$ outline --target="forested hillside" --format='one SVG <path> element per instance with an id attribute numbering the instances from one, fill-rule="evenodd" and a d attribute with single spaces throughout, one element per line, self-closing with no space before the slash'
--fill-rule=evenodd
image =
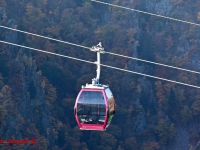
<path id="1" fill-rule="evenodd" d="M 0 149 L 32 149 L 44 150 L 48 149 L 85 150 L 156 150 L 179 149 L 184 150 L 197 149 L 200 142 L 200 93 L 199 89 L 137 75 L 102 67 L 100 83 L 109 85 L 116 100 L 117 110 L 110 126 L 105 132 L 91 131 L 81 131 L 76 123 L 73 110 L 76 97 L 83 84 L 90 83 L 96 75 L 96 69 L 95 65 L 17 47 L 0 43 L 0 139 L 36 139 L 37 143 L 33 145 L 27 144 L 0 145 Z M 93 46 L 101 42 L 106 51 L 126 55 L 188 69 L 200 71 L 200 54 L 199 50 L 200 40 L 200 27 L 118 8 L 104 5 L 86 0 L 0 0 L 0 21 L 1 25 L 66 41 L 89 47 Z M 196 0 L 109 0 L 103 1 L 126 7 L 132 8 L 198 23 L 200 19 L 200 2 Z M 0 27 L 0 39 L 5 41 L 87 60 L 96 61 L 96 54 L 86 49 L 49 40 L 6 29 Z M 117 67 L 194 85 L 200 86 L 200 75 L 141 62 L 107 54 L 102 54 L 101 63 Z"/>

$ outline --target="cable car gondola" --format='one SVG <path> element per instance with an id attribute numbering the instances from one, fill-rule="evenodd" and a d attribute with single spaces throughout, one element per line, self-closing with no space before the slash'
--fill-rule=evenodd
<path id="1" fill-rule="evenodd" d="M 97 67 L 97 74 L 96 78 L 92 79 L 92 84 L 86 84 L 86 86 L 82 86 L 82 88 L 77 97 L 74 108 L 74 113 L 77 123 L 81 130 L 99 130 L 104 131 L 109 125 L 115 113 L 115 101 L 112 93 L 108 85 L 105 85 L 99 84 L 100 72 L 100 53 L 104 53 L 104 49 L 101 44 L 101 41 L 97 46 L 93 46 L 90 50 L 96 52 L 97 52 L 97 63 L 96 61 Z"/>

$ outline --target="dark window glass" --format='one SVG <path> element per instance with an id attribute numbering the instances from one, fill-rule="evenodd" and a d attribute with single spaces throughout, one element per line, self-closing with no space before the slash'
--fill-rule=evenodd
<path id="1" fill-rule="evenodd" d="M 83 91 L 78 101 L 77 108 L 77 112 L 80 123 L 85 124 L 104 124 L 106 113 L 106 107 L 104 97 L 102 92 L 92 91 Z"/>

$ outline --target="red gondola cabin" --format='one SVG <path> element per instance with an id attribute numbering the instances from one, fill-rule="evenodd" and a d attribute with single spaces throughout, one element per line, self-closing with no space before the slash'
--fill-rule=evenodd
<path id="1" fill-rule="evenodd" d="M 112 93 L 108 87 L 109 86 L 101 85 L 97 86 L 89 85 L 85 85 L 87 86 L 83 86 L 77 97 L 74 109 L 75 117 L 79 127 L 83 130 L 105 130 L 109 125 L 115 113 L 115 102 Z"/>

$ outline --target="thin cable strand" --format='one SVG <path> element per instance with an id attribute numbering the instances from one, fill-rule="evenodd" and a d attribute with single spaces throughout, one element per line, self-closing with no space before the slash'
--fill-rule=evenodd
<path id="1" fill-rule="evenodd" d="M 102 64 L 99 65 L 109 68 L 112 68 L 113 69 L 122 71 L 131 73 L 140 75 L 156 79 L 160 79 L 161 80 L 170 82 L 183 85 L 192 87 L 200 89 L 200 87 L 198 86 L 192 85 L 185 83 L 179 82 L 172 80 L 170 80 L 162 78 L 149 75 L 145 74 L 144 74 L 137 72 L 132 71 L 119 68 L 106 65 Z M 45 53 L 54 55 L 58 56 L 72 59 L 88 63 L 93 64 L 97 64 L 94 62 L 89 61 L 81 59 L 80 59 L 73 57 L 68 56 L 55 53 L 42 50 L 38 49 L 25 46 L 12 43 L 4 41 L 2 41 L 0 40 L 1 43 L 3 43 L 11 45 L 20 47 L 33 50 Z"/>
<path id="2" fill-rule="evenodd" d="M 165 16 L 156 14 L 143 11 L 135 9 L 133 9 L 126 7 L 121 6 L 112 4 L 99 1 L 95 0 L 91 0 L 91 1 L 107 5 L 116 7 L 125 9 L 133 11 L 138 12 L 145 14 L 146 14 L 159 17 L 172 20 L 180 22 L 189 24 L 193 25 L 200 26 L 200 24 L 195 23 L 191 22 L 178 19 Z"/>
<path id="3" fill-rule="evenodd" d="M 11 28 L 4 26 L 0 25 L 0 27 L 11 30 L 23 33 L 35 36 L 47 39 L 59 42 L 67 44 L 72 45 L 83 48 L 87 49 L 91 49 L 88 47 L 84 46 L 72 43 L 60 40 L 48 37 L 36 34 L 24 31 L 12 28 Z"/>
<path id="4" fill-rule="evenodd" d="M 195 71 L 182 68 L 172 66 L 159 63 L 149 61 L 137 58 L 127 56 L 113 53 L 109 52 L 104 52 L 112 55 L 121 56 L 122 57 L 131 59 L 140 61 L 149 63 L 158 65 L 163 66 L 170 68 L 175 68 L 173 69 L 181 70 L 193 73 L 200 74 L 200 72 Z"/>
<path id="5" fill-rule="evenodd" d="M 172 66 L 159 63 L 155 62 L 153 62 L 146 60 L 141 59 L 127 56 L 119 54 L 108 52 L 105 51 L 105 53 L 107 53 L 113 55 L 119 56 L 132 59 L 145 62 L 154 64 L 167 67 L 176 69 L 185 71 L 193 73 L 200 74 L 200 72 L 195 71 L 187 69 L 176 67 Z M 75 46 L 87 49 L 91 49 L 88 47 L 84 46 L 68 42 L 60 40 L 59 40 L 52 38 L 36 34 L 20 30 L 7 27 L 3 26 L 0 25 L 0 27 L 11 30 L 27 34 L 43 38 L 59 42 L 72 45 Z"/>

